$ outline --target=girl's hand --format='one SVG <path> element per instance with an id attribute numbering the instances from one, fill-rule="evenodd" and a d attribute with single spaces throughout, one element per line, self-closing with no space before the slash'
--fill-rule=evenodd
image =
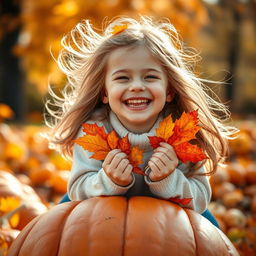
<path id="1" fill-rule="evenodd" d="M 179 162 L 175 152 L 172 146 L 167 143 L 163 142 L 161 142 L 159 147 L 155 149 L 153 154 L 151 158 L 148 163 L 149 168 L 150 167 L 151 171 L 149 175 L 150 180 L 155 181 L 159 181 L 165 178 L 171 174 L 175 169 L 177 167 L 178 163 Z"/>
<path id="2" fill-rule="evenodd" d="M 110 151 L 106 157 L 102 165 L 103 169 L 109 178 L 116 184 L 120 186 L 125 186 L 130 185 L 133 179 L 132 175 L 132 171 L 133 167 L 132 166 L 127 158 L 127 156 L 125 153 L 118 149 L 113 149 L 115 150 Z"/>

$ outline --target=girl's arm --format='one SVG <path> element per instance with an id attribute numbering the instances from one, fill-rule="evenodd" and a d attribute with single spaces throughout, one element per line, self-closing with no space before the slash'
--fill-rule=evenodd
<path id="1" fill-rule="evenodd" d="M 92 154 L 83 149 L 83 148 L 75 143 L 73 153 L 73 163 L 71 171 L 70 178 L 68 184 L 68 193 L 69 197 L 73 200 L 81 200 L 96 196 L 107 195 L 121 195 L 126 193 L 130 187 L 132 187 L 134 183 L 134 179 L 130 185 L 126 186 L 120 186 L 116 184 L 107 176 L 105 172 L 102 168 L 102 161 L 89 158 Z"/>
<path id="2" fill-rule="evenodd" d="M 211 189 L 208 176 L 197 175 L 192 178 L 188 178 L 184 175 L 188 170 L 188 166 L 184 164 L 180 164 L 170 175 L 165 178 L 161 180 L 156 182 L 152 182 L 146 175 L 145 180 L 149 187 L 151 192 L 161 198 L 167 198 L 165 199 L 173 198 L 177 198 L 181 199 L 188 198 L 192 198 L 189 204 L 183 206 L 190 208 L 200 213 L 205 211 L 211 198 Z M 205 173 L 204 167 L 203 167 L 198 170 L 198 173 Z"/>

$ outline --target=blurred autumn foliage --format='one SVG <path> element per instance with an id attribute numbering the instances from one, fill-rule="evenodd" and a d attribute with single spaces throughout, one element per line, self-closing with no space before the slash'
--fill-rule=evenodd
<path id="1" fill-rule="evenodd" d="M 41 92 L 46 92 L 49 74 L 51 74 L 51 82 L 56 85 L 61 85 L 63 81 L 63 76 L 57 68 L 54 61 L 50 55 L 50 49 L 55 58 L 60 49 L 60 40 L 62 36 L 70 31 L 77 23 L 83 19 L 89 19 L 96 28 L 102 28 L 102 22 L 107 19 L 109 20 L 118 15 L 125 15 L 135 17 L 139 17 L 137 13 L 169 18 L 186 39 L 195 37 L 198 30 L 207 20 L 207 13 L 200 0 L 194 0 L 190 1 L 178 0 L 171 1 L 167 0 L 150 1 L 136 0 L 103 0 L 99 1 L 83 0 L 56 0 L 52 1 L 38 0 L 23 0 L 21 3 L 22 11 L 20 17 L 22 25 L 22 30 L 19 43 L 14 50 L 15 54 L 21 56 L 23 64 L 27 72 L 28 81 L 38 86 Z"/>

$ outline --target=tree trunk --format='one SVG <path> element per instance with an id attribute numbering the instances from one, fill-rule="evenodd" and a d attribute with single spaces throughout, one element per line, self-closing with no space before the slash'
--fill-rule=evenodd
<path id="1" fill-rule="evenodd" d="M 12 52 L 13 47 L 16 45 L 21 28 L 19 24 L 13 29 L 8 29 L 8 23 L 5 23 L 1 29 L 4 33 L 3 37 L 0 42 L 0 102 L 7 104 L 11 107 L 15 114 L 14 121 L 23 121 L 25 112 L 24 88 L 22 71 L 20 67 L 19 58 L 13 55 Z M 1 0 L 0 5 L 0 13 L 1 19 L 8 17 L 8 19 L 17 19 L 20 14 L 20 10 L 19 1 L 9 0 Z"/>

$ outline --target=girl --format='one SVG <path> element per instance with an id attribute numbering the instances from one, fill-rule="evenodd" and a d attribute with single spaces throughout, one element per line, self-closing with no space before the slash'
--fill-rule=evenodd
<path id="1" fill-rule="evenodd" d="M 227 150 L 227 139 L 235 132 L 232 128 L 224 126 L 219 117 L 221 113 L 228 118 L 228 112 L 225 106 L 212 99 L 206 92 L 203 80 L 196 77 L 189 67 L 188 62 L 192 57 L 184 51 L 175 29 L 171 24 L 164 22 L 154 23 L 150 18 L 142 17 L 139 21 L 129 18 L 120 18 L 109 24 L 102 35 L 94 31 L 88 20 L 77 25 L 62 41 L 63 49 L 59 55 L 58 62 L 61 69 L 67 76 L 68 82 L 63 93 L 64 99 L 57 97 L 51 89 L 50 93 L 55 97 L 54 105 L 59 107 L 58 111 L 51 110 L 49 101 L 46 105 L 55 122 L 46 121 L 52 128 L 50 136 L 50 143 L 61 151 L 65 156 L 72 156 L 73 162 L 68 188 L 68 195 L 73 200 L 81 200 L 100 195 L 151 196 L 162 198 L 192 199 L 186 206 L 200 213 L 205 211 L 211 197 L 211 192 L 208 177 L 216 171 L 218 163 L 222 162 Z M 197 134 L 195 143 L 203 149 L 209 159 L 195 164 L 183 164 L 179 162 L 174 150 L 168 143 L 161 143 L 159 147 L 153 151 L 148 140 L 148 136 L 154 136 L 161 120 L 171 114 L 173 119 L 180 117 L 182 112 L 187 112 L 198 110 L 201 129 Z M 85 122 L 104 127 L 105 131 L 109 132 L 114 129 L 121 138 L 127 135 L 132 146 L 138 146 L 144 150 L 142 170 L 147 166 L 146 171 L 147 177 L 132 173 L 132 166 L 128 159 L 126 154 L 117 149 L 110 151 L 103 162 L 90 158 L 92 154 L 74 143 L 74 139 L 83 135 L 81 125 Z"/>

